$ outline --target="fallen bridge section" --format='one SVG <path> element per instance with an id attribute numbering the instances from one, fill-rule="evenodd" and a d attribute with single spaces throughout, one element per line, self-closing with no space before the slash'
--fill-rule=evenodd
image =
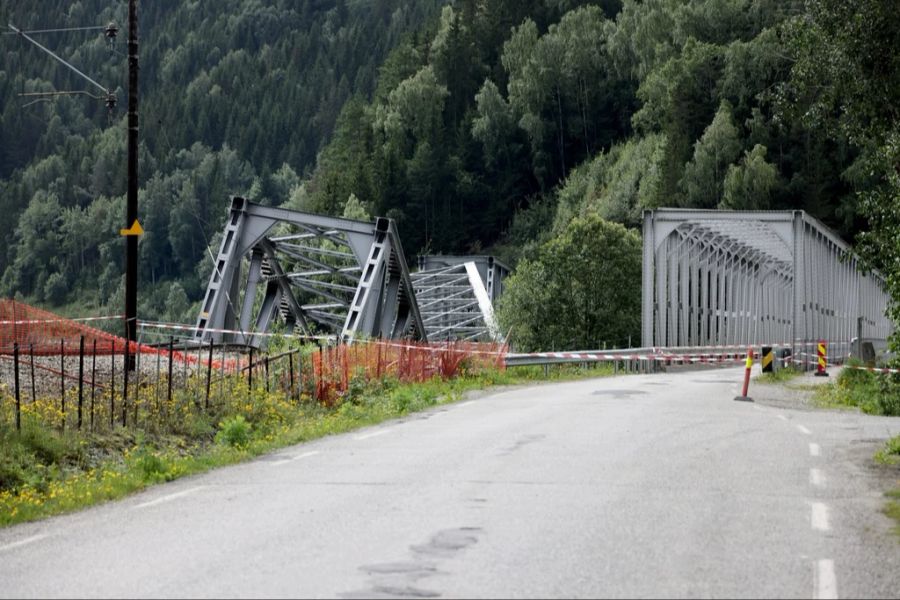
<path id="1" fill-rule="evenodd" d="M 349 344 L 358 336 L 377 338 L 427 340 L 427 335 L 421 319 L 404 253 L 393 220 L 382 218 L 367 222 L 317 215 L 259 205 L 234 196 L 220 247 L 198 318 L 194 337 L 199 341 L 224 342 L 260 346 L 262 339 L 254 333 L 268 332 L 277 316 L 283 318 L 289 328 L 311 336 L 315 332 L 331 333 Z M 236 330 L 243 333 L 227 334 L 215 330 Z"/>

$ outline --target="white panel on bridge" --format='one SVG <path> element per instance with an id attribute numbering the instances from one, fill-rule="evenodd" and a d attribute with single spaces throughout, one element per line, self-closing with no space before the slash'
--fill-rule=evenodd
<path id="1" fill-rule="evenodd" d="M 503 341 L 496 322 L 490 295 L 475 261 L 453 262 L 448 265 L 412 273 L 411 277 L 424 327 L 429 339 L 433 341 L 448 340 Z"/>
<path id="2" fill-rule="evenodd" d="M 838 359 L 849 355 L 853 338 L 882 341 L 891 333 L 891 324 L 885 315 L 889 299 L 878 274 L 862 274 L 847 244 L 820 222 L 802 211 L 730 211 L 673 209 L 660 209 L 644 213 L 643 242 L 642 330 L 643 346 L 690 347 L 749 345 L 786 345 L 801 353 L 818 340 L 829 341 L 829 356 Z"/>

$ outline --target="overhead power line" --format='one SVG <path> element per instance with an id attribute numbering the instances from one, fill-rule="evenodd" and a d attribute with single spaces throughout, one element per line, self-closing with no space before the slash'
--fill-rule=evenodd
<path id="1" fill-rule="evenodd" d="M 111 91 L 88 76 L 76 67 L 66 61 L 55 53 L 38 42 L 31 37 L 24 31 L 17 28 L 10 22 L 9 27 L 15 33 L 27 40 L 40 49 L 65 66 L 102 91 L 104 95 L 108 95 Z"/>
<path id="2" fill-rule="evenodd" d="M 106 29 L 110 26 L 89 26 L 85 27 L 63 28 L 35 30 L 27 30 L 8 32 L 4 32 L 5 35 L 14 35 L 19 33 L 36 34 L 50 33 L 69 32 L 78 31 L 101 30 Z"/>

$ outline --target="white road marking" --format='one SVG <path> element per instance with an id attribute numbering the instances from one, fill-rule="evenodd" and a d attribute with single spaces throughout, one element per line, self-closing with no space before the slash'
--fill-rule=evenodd
<path id="1" fill-rule="evenodd" d="M 391 432 L 390 428 L 377 431 L 373 432 L 354 437 L 354 440 L 359 441 L 368 439 L 386 434 Z"/>
<path id="2" fill-rule="evenodd" d="M 294 457 L 290 460 L 299 460 L 305 458 L 306 458 L 319 454 L 319 451 L 309 451 Z"/>
<path id="3" fill-rule="evenodd" d="M 157 499 L 139 504 L 134 507 L 136 509 L 149 507 L 160 504 L 185 496 L 196 492 L 206 487 L 207 486 L 199 486 L 168 495 Z"/>
<path id="4" fill-rule="evenodd" d="M 809 429 L 802 425 L 796 425 L 797 429 L 802 433 L 806 435 L 812 435 L 812 433 Z"/>
<path id="5" fill-rule="evenodd" d="M 825 487 L 825 478 L 824 474 L 820 469 L 816 468 L 811 468 L 809 476 L 810 484 L 815 487 L 821 488 Z"/>
<path id="6" fill-rule="evenodd" d="M 821 449 L 818 443 L 810 443 L 809 446 L 809 452 L 811 456 L 816 457 L 820 456 L 821 452 Z"/>
<path id="7" fill-rule="evenodd" d="M 319 454 L 319 451 L 310 451 L 305 453 L 270 463 L 273 466 L 279 466 Z"/>
<path id="8" fill-rule="evenodd" d="M 814 578 L 814 592 L 813 596 L 818 600 L 838 600 L 837 584 L 833 560 L 827 559 L 823 559 L 816 562 Z"/>
<path id="9" fill-rule="evenodd" d="M 458 404 L 455 406 L 460 407 L 467 406 L 475 403 L 475 401 L 471 400 L 470 401 L 466 401 Z"/>
<path id="10" fill-rule="evenodd" d="M 785 415 L 779 414 L 778 413 L 777 417 L 782 420 L 784 421 L 788 421 L 787 417 Z"/>
<path id="11" fill-rule="evenodd" d="M 825 504 L 818 502 L 813 502 L 811 508 L 811 524 L 812 528 L 818 531 L 829 531 L 830 529 L 828 508 Z"/>
<path id="12" fill-rule="evenodd" d="M 760 406 L 756 404 L 752 404 L 752 405 L 754 409 L 762 411 L 763 410 Z"/>
<path id="13" fill-rule="evenodd" d="M 46 534 L 41 534 L 32 536 L 0 547 L 0 552 L 20 547 L 40 540 L 49 536 Z"/>

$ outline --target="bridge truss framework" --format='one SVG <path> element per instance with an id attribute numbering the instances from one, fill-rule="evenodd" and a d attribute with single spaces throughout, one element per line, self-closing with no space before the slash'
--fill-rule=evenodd
<path id="1" fill-rule="evenodd" d="M 885 314 L 889 299 L 878 274 L 863 274 L 848 245 L 821 223 L 802 211 L 726 211 L 675 209 L 660 209 L 644 213 L 643 235 L 642 336 L 643 346 L 668 347 L 698 347 L 771 344 L 791 346 L 796 354 L 805 351 L 810 344 L 822 339 L 830 341 L 829 356 L 836 358 L 849 356 L 852 338 L 887 339 L 892 328 Z"/>
<path id="2" fill-rule="evenodd" d="M 324 216 L 256 204 L 234 196 L 193 336 L 198 343 L 213 341 L 260 347 L 277 319 L 284 321 L 288 331 L 308 335 L 325 335 L 351 344 L 357 337 L 385 339 L 501 341 L 494 319 L 492 304 L 509 269 L 491 257 L 422 256 L 426 269 L 410 274 L 394 221 L 382 217 L 369 222 Z"/>
<path id="3" fill-rule="evenodd" d="M 305 213 L 260 205 L 234 197 L 220 247 L 197 322 L 195 337 L 198 341 L 214 341 L 259 346 L 263 341 L 255 334 L 267 332 L 279 314 L 292 329 L 308 335 L 321 330 L 351 343 L 357 335 L 388 339 L 408 338 L 427 340 L 404 256 L 393 220 L 381 218 L 371 223 Z M 244 265 L 249 261 L 247 276 L 243 276 Z"/>

